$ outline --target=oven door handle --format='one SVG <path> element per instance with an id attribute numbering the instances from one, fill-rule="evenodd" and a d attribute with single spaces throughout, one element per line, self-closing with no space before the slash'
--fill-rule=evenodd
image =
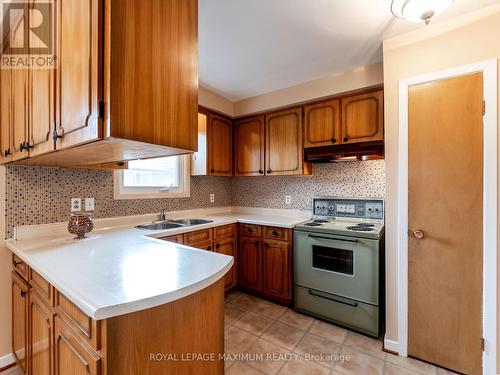
<path id="1" fill-rule="evenodd" d="M 328 297 L 318 293 L 315 293 L 313 290 L 309 289 L 308 292 L 310 295 L 322 298 L 333 301 L 339 303 L 347 305 L 353 307 L 357 307 L 360 305 L 356 302 L 348 302 L 340 300 L 330 297 Z"/>
<path id="2" fill-rule="evenodd" d="M 316 235 L 309 234 L 310 239 L 311 238 L 320 239 L 330 240 L 341 241 L 347 242 L 356 243 L 358 242 L 358 240 L 354 239 L 351 240 L 347 239 L 331 237 L 318 236 Z"/>

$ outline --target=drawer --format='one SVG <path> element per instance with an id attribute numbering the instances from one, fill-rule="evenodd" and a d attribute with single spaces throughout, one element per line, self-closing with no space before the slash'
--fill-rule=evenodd
<path id="1" fill-rule="evenodd" d="M 247 235 L 254 236 L 261 236 L 262 232 L 262 227 L 258 225 L 248 224 L 240 224 L 240 233 L 249 236 Z"/>
<path id="2" fill-rule="evenodd" d="M 29 273 L 29 283 L 32 288 L 35 289 L 38 294 L 44 301 L 47 305 L 53 307 L 54 305 L 54 290 L 53 286 L 49 283 L 41 276 L 37 272 L 30 268 Z"/>
<path id="3" fill-rule="evenodd" d="M 205 242 L 192 245 L 192 247 L 203 250 L 209 251 L 213 251 L 213 249 L 212 242 L 208 241 L 210 242 Z"/>
<path id="4" fill-rule="evenodd" d="M 232 224 L 231 225 L 227 225 L 216 227 L 212 230 L 214 230 L 214 240 L 217 240 L 222 238 L 231 237 L 235 235 L 235 226 L 236 225 Z"/>
<path id="5" fill-rule="evenodd" d="M 58 291 L 56 291 L 56 313 L 74 332 L 95 350 L 100 350 L 100 322 L 92 319 L 83 312 Z"/>
<path id="6" fill-rule="evenodd" d="M 263 236 L 268 238 L 279 239 L 277 240 L 288 241 L 289 239 L 289 235 L 288 237 L 289 230 L 285 228 L 276 227 L 272 227 L 266 226 L 263 230 Z"/>
<path id="7" fill-rule="evenodd" d="M 28 280 L 28 268 L 27 264 L 14 254 L 12 254 L 13 256 L 12 261 L 13 269 L 19 273 L 25 280 Z"/>
<path id="8" fill-rule="evenodd" d="M 204 230 L 202 230 L 186 233 L 184 235 L 184 244 L 186 245 L 190 245 L 205 242 L 212 241 L 212 228 Z"/>
<path id="9" fill-rule="evenodd" d="M 295 285 L 295 309 L 300 312 L 315 316 L 324 320 L 359 331 L 374 337 L 378 337 L 379 333 L 379 307 L 350 299 L 333 295 L 297 285 Z"/>
<path id="10" fill-rule="evenodd" d="M 176 235 L 164 237 L 158 238 L 164 241 L 176 243 L 181 244 L 183 244 L 183 235 L 181 234 L 177 235 Z"/>

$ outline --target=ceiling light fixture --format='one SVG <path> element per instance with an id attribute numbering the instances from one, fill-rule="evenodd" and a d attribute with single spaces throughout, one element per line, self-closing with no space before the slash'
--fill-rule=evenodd
<path id="1" fill-rule="evenodd" d="M 452 4 L 454 0 L 392 0 L 391 7 L 391 11 L 394 16 L 398 18 L 405 19 L 412 22 L 424 22 L 428 25 L 432 17 L 436 16 L 444 11 Z"/>

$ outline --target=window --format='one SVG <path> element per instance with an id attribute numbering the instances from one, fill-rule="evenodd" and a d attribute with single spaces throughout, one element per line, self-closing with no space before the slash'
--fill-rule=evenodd
<path id="1" fill-rule="evenodd" d="M 189 155 L 184 155 L 133 161 L 128 162 L 128 170 L 115 171 L 114 192 L 114 199 L 120 199 L 168 198 L 177 197 L 190 197 L 190 186 Z"/>

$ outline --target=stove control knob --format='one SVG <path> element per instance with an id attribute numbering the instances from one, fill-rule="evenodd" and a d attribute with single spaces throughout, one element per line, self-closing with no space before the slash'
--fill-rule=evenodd
<path id="1" fill-rule="evenodd" d="M 368 212 L 373 212 L 374 211 L 373 207 L 369 207 L 368 210 Z"/>
<path id="2" fill-rule="evenodd" d="M 331 205 L 327 208 L 331 211 L 335 210 L 334 209 L 334 206 L 332 205 Z"/>

